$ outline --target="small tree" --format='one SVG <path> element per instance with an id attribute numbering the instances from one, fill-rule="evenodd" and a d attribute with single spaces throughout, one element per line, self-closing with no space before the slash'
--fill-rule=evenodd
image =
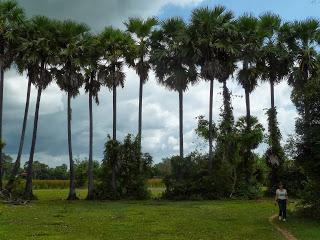
<path id="1" fill-rule="evenodd" d="M 106 142 L 105 147 L 103 163 L 98 185 L 95 189 L 96 198 L 101 199 L 146 199 L 149 195 L 147 188 L 147 180 L 151 173 L 152 157 L 148 154 L 142 154 L 138 137 L 134 138 L 128 134 L 125 138 L 123 143 L 110 139 Z"/>

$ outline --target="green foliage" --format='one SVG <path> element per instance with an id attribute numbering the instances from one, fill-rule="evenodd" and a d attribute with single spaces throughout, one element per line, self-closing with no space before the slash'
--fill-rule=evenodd
<path id="1" fill-rule="evenodd" d="M 319 195 L 320 175 L 319 176 L 320 168 L 320 112 L 320 100 L 319 96 L 320 86 L 320 81 L 318 75 L 316 78 L 310 79 L 308 83 L 305 84 L 304 91 L 301 92 L 303 101 L 293 101 L 298 107 L 300 118 L 296 123 L 297 132 L 301 137 L 301 142 L 298 143 L 296 160 L 298 165 L 302 167 L 307 178 L 308 183 L 306 188 L 302 195 L 304 206 L 307 209 L 313 209 L 315 210 L 320 208 Z M 320 216 L 318 211 L 312 211 L 314 215 Z"/>
<path id="2" fill-rule="evenodd" d="M 114 28 L 110 26 L 105 28 L 98 36 L 98 46 L 97 46 L 100 51 L 100 57 L 103 61 L 99 65 L 98 78 L 100 82 L 104 84 L 110 89 L 120 86 L 123 87 L 125 80 L 125 75 L 123 71 L 124 64 L 126 63 L 130 66 L 134 66 L 134 59 L 136 58 L 137 50 L 135 43 L 131 37 L 130 34 Z"/>
<path id="3" fill-rule="evenodd" d="M 236 198 L 255 198 L 261 195 L 261 183 L 262 179 L 258 176 L 260 171 L 261 171 L 256 164 L 254 170 L 255 172 L 249 186 L 246 184 L 239 173 L 239 177 L 235 175 L 235 171 L 237 175 L 237 169 L 229 163 L 220 163 L 219 165 L 215 164 L 213 170 L 212 174 L 209 174 L 207 168 L 208 156 L 195 153 L 193 153 L 182 160 L 177 156 L 171 157 L 172 173 L 164 178 L 164 182 L 166 186 L 166 189 L 163 195 L 164 199 L 184 200 L 221 199 L 233 197 Z"/>
<path id="4" fill-rule="evenodd" d="M 88 160 L 86 159 L 82 160 L 78 159 L 76 159 L 75 164 L 75 171 L 76 187 L 84 187 L 87 182 L 88 176 L 87 178 L 88 170 Z M 98 161 L 93 161 L 93 172 L 94 176 L 97 176 L 99 174 L 100 170 L 100 165 Z"/>
<path id="5" fill-rule="evenodd" d="M 129 134 L 124 139 L 123 143 L 110 139 L 106 142 L 105 147 L 104 156 L 101 173 L 98 180 L 98 183 L 95 189 L 95 194 L 97 199 L 145 199 L 149 197 L 149 193 L 147 189 L 147 180 L 151 174 L 152 157 L 148 154 L 141 153 L 141 151 L 138 137 L 135 138 Z"/>
<path id="6" fill-rule="evenodd" d="M 87 26 L 83 24 L 79 24 L 69 20 L 59 23 L 58 27 L 57 44 L 59 47 L 58 53 L 56 55 L 57 59 L 56 59 L 59 63 L 58 67 L 54 68 L 55 77 L 57 81 L 57 83 L 61 90 L 67 92 L 71 97 L 75 97 L 79 94 L 79 90 L 83 83 L 84 79 L 82 72 L 81 65 L 81 59 L 84 55 L 83 52 L 85 41 L 85 37 L 89 30 Z"/>
<path id="7" fill-rule="evenodd" d="M 152 168 L 152 175 L 155 177 L 160 177 L 162 178 L 171 173 L 171 160 L 170 158 L 166 158 L 162 160 L 162 162 L 155 164 Z"/>
<path id="8" fill-rule="evenodd" d="M 137 46 L 137 51 L 136 60 L 137 62 L 134 67 L 139 77 L 143 84 L 148 80 L 148 74 L 151 67 L 150 63 L 148 59 L 150 51 L 150 46 L 151 44 L 150 39 L 153 29 L 159 22 L 154 18 L 148 18 L 145 20 L 138 18 L 129 18 L 128 22 L 125 22 L 125 26 L 127 27 L 127 31 L 129 32 L 137 38 L 136 44 Z"/>
<path id="9" fill-rule="evenodd" d="M 5 147 L 5 143 L 1 140 L 0 141 L 0 149 L 3 149 Z"/>
<path id="10" fill-rule="evenodd" d="M 161 178 L 150 178 L 152 179 L 148 179 L 147 184 L 149 188 L 164 188 L 165 186 L 163 182 L 163 179 Z"/>
<path id="11" fill-rule="evenodd" d="M 283 149 L 281 145 L 281 138 L 282 138 L 280 130 L 278 126 L 277 115 L 277 111 L 275 106 L 274 108 L 270 108 L 267 112 L 268 120 L 268 143 L 269 147 L 265 154 L 265 158 L 268 165 L 271 170 L 268 177 L 269 181 L 267 185 L 268 189 L 269 195 L 274 195 L 275 192 L 278 186 L 279 182 L 284 182 L 286 178 L 284 177 L 285 172 L 283 166 L 285 158 L 285 154 Z"/>
<path id="12" fill-rule="evenodd" d="M 17 46 L 21 43 L 17 37 L 16 38 L 17 34 L 21 28 L 21 26 L 25 21 L 25 17 L 24 10 L 20 7 L 16 1 L 10 0 L 0 1 L 0 50 L 1 48 L 0 54 L 0 58 L 2 66 L 5 70 L 9 69 L 15 59 L 17 52 Z"/>
<path id="13" fill-rule="evenodd" d="M 214 133 L 216 144 L 214 156 L 214 170 L 211 176 L 198 168 L 199 176 L 196 176 L 196 181 L 203 180 L 193 184 L 201 184 L 211 195 L 204 195 L 197 192 L 197 195 L 206 198 L 219 198 L 230 197 L 253 198 L 261 195 L 261 188 L 265 177 L 264 175 L 265 167 L 259 163 L 260 159 L 250 152 L 257 147 L 263 141 L 263 128 L 256 118 L 251 117 L 250 122 L 251 127 L 248 131 L 246 118 L 242 117 L 234 124 L 233 110 L 231 103 L 231 94 L 224 81 L 223 92 L 223 107 L 220 115 L 221 119 Z M 196 132 L 199 136 L 208 139 L 208 129 L 209 122 L 200 116 L 198 121 L 198 125 Z M 201 162 L 206 163 L 204 159 Z M 223 187 L 219 186 L 221 183 Z M 182 195 L 181 191 L 179 194 Z"/>
<path id="14" fill-rule="evenodd" d="M 179 91 L 187 91 L 189 83 L 195 83 L 197 79 L 197 72 L 193 61 L 192 60 L 191 40 L 187 33 L 187 27 L 185 22 L 180 18 L 171 18 L 162 22 L 159 30 L 154 31 L 151 37 L 151 46 L 150 61 L 153 65 L 157 78 L 158 82 L 170 90 Z"/>
<path id="15" fill-rule="evenodd" d="M 209 140 L 209 122 L 206 118 L 205 120 L 205 116 L 201 115 L 197 117 L 198 120 L 198 124 L 196 129 L 195 130 L 196 134 L 200 137 L 206 140 Z M 212 133 L 213 139 L 216 139 L 217 137 L 217 131 L 218 131 L 216 126 L 214 122 L 212 124 Z"/>
<path id="16" fill-rule="evenodd" d="M 195 53 L 193 57 L 197 65 L 200 66 L 200 76 L 206 80 L 222 79 L 220 78 L 225 74 L 225 63 L 229 64 L 229 56 L 233 55 L 237 52 L 237 48 L 235 45 L 235 40 L 238 34 L 234 22 L 234 16 L 232 12 L 228 10 L 223 6 L 216 6 L 211 9 L 207 7 L 195 9 L 192 13 L 191 19 L 191 23 L 189 31 L 190 36 L 192 39 L 192 45 L 194 53 Z"/>

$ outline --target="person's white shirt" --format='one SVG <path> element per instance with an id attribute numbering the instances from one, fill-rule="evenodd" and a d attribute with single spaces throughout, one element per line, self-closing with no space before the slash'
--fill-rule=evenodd
<path id="1" fill-rule="evenodd" d="M 277 189 L 276 191 L 277 199 L 282 200 L 288 199 L 287 198 L 287 190 L 286 189 L 282 189 L 281 191 L 281 189 Z"/>

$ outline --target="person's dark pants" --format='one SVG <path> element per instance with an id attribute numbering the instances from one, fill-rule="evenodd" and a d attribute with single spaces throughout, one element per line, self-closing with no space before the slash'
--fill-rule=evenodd
<path id="1" fill-rule="evenodd" d="M 282 217 L 282 219 L 286 219 L 286 210 L 287 200 L 280 200 L 279 198 L 278 202 L 279 210 L 279 217 Z"/>

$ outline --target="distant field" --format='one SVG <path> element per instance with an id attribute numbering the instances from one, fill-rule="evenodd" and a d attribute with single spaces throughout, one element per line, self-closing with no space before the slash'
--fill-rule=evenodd
<path id="1" fill-rule="evenodd" d="M 33 189 L 65 189 L 69 187 L 69 180 L 33 180 Z M 161 178 L 151 178 L 153 179 L 148 179 L 148 181 L 147 183 L 149 188 L 163 188 L 164 186 L 164 184 Z M 23 180 L 20 184 L 21 184 L 23 188 L 24 184 L 24 182 Z"/>
<path id="2" fill-rule="evenodd" d="M 0 240 L 52 240 L 57 239 L 80 240 L 130 240 L 215 240 L 277 240 L 284 239 L 268 221 L 269 217 L 277 212 L 271 200 L 251 201 L 193 201 L 177 202 L 152 200 L 148 201 L 119 201 L 115 202 L 105 201 L 98 201 L 92 202 L 81 200 L 73 202 L 62 200 L 67 196 L 68 190 L 34 190 L 39 200 L 25 206 L 15 206 L 0 204 Z M 280 225 L 286 227 L 301 240 L 315 240 L 320 239 L 320 223 L 293 218 L 289 215 L 288 222 Z M 81 199 L 85 198 L 87 191 L 82 189 L 77 191 Z"/>

